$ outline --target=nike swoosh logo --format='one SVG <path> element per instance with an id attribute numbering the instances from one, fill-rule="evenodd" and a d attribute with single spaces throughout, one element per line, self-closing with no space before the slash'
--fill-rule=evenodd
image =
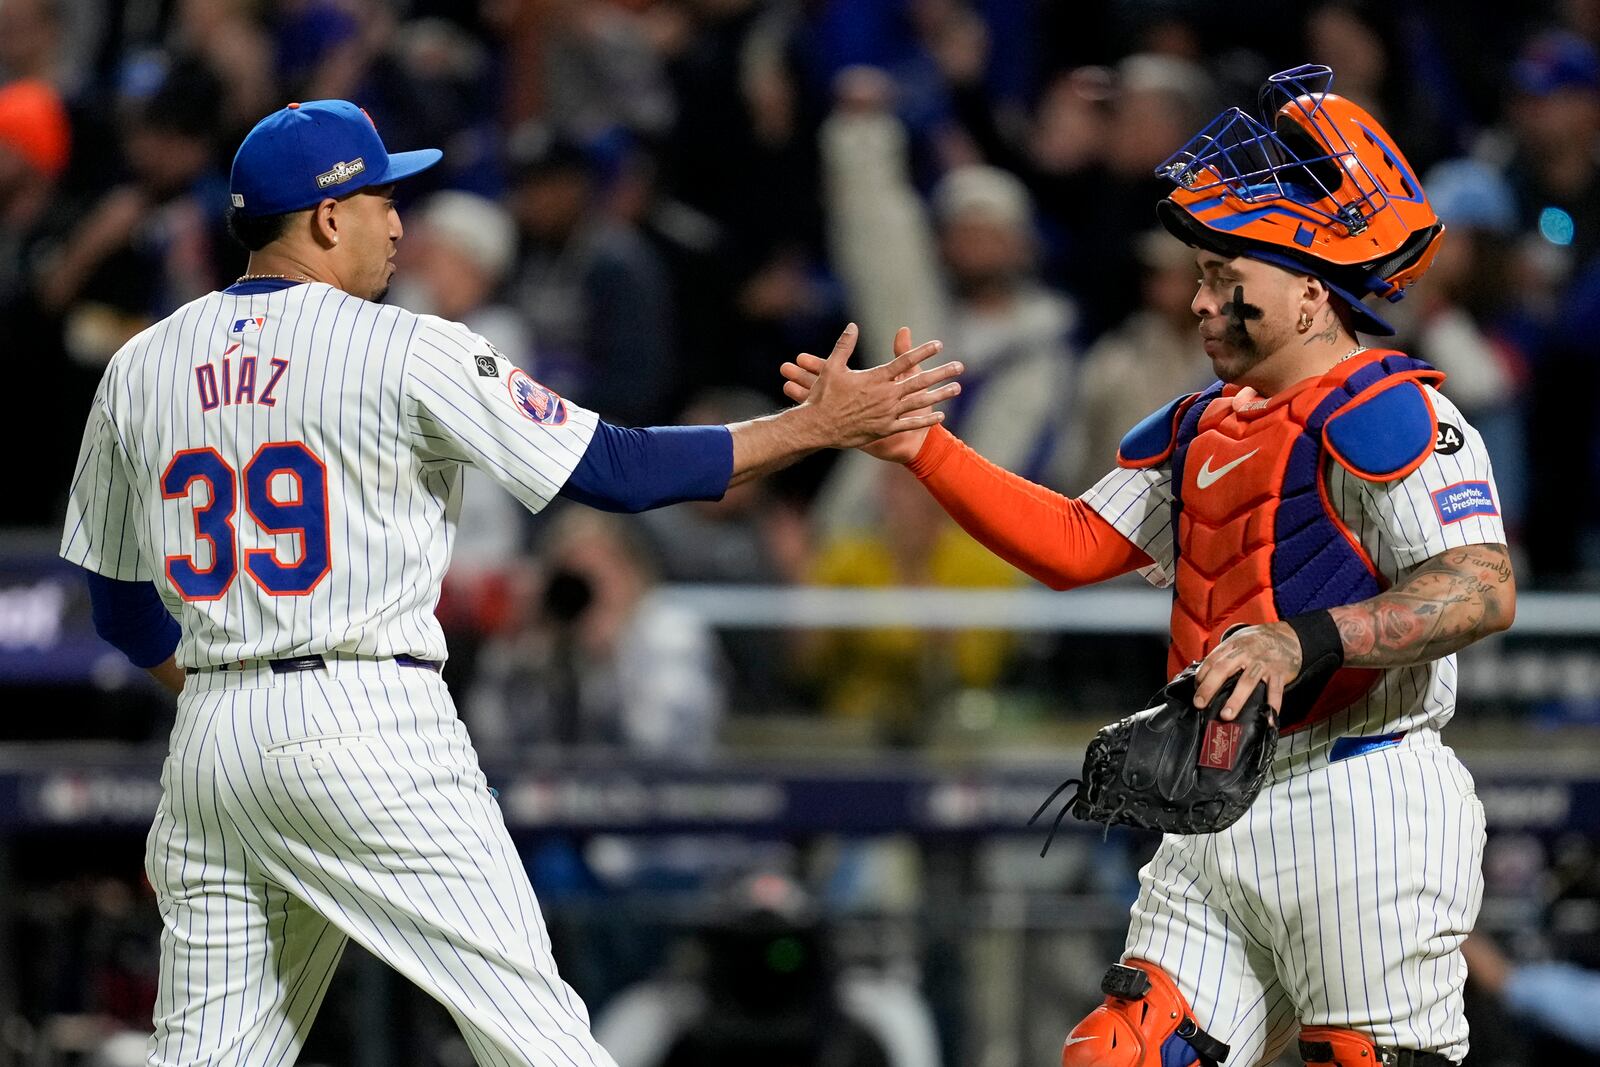
<path id="1" fill-rule="evenodd" d="M 1064 1043 L 1064 1047 L 1070 1047 L 1078 1043 L 1095 1040 L 1097 1035 L 1092 1035 L 1081 1037 L 1068 1037 Z"/>
<path id="2" fill-rule="evenodd" d="M 1196 478 L 1197 487 L 1201 489 L 1207 488 L 1257 453 L 1260 449 L 1255 449 L 1227 463 L 1215 470 L 1210 469 L 1210 461 L 1212 457 L 1208 456 L 1197 473 Z"/>

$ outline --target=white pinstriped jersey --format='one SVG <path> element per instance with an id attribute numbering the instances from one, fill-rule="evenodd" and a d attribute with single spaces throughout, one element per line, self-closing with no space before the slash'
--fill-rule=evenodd
<path id="1" fill-rule="evenodd" d="M 322 283 L 309 283 L 255 294 L 216 292 L 192 302 L 128 342 L 106 369 L 90 415 L 71 492 L 61 552 L 66 559 L 113 579 L 153 581 L 183 630 L 176 662 L 188 669 L 241 660 L 332 652 L 445 659 L 444 639 L 433 613 L 448 563 L 465 463 L 478 466 L 534 511 L 551 501 L 579 461 L 597 426 L 596 415 L 550 393 L 460 324 L 359 299 Z"/>
<path id="2" fill-rule="evenodd" d="M 1448 399 L 1430 386 L 1424 386 L 1441 425 L 1443 440 L 1415 472 L 1390 484 L 1362 480 L 1329 459 L 1326 470 L 1329 497 L 1343 522 L 1354 532 L 1388 584 L 1399 582 L 1412 568 L 1450 548 L 1506 541 L 1489 457 L 1481 437 Z M 1442 727 L 1454 712 L 1457 668 L 1453 654 L 1430 663 L 1387 670 L 1363 700 L 1324 721 L 1287 735 L 1280 741 L 1278 763 L 1319 750 L 1340 736 L 1388 733 L 1424 726 Z M 1140 572 L 1155 586 L 1169 587 L 1174 579 L 1171 467 L 1164 465 L 1143 470 L 1119 469 L 1103 477 L 1082 499 L 1154 560 Z"/>
<path id="3" fill-rule="evenodd" d="M 1172 975 L 1204 1030 L 1230 1046 L 1227 1063 L 1255 1067 L 1273 1063 L 1303 1025 L 1357 1030 L 1385 1047 L 1436 1051 L 1457 1062 L 1467 1052 L 1468 1034 L 1460 996 L 1466 968 L 1458 950 L 1479 909 L 1484 819 L 1470 776 L 1437 733 L 1455 711 L 1456 661 L 1449 655 L 1432 663 L 1383 671 L 1375 688 L 1350 708 L 1281 739 L 1270 780 L 1242 819 L 1214 835 L 1166 835 L 1141 874 L 1123 957 L 1149 961 Z M 1391 483 L 1368 482 L 1328 459 L 1324 472 L 1330 503 L 1390 585 L 1449 548 L 1505 541 L 1490 461 L 1480 436 L 1440 392 L 1424 385 L 1441 427 L 1435 449 L 1412 474 Z M 1112 471 L 1082 498 L 1153 559 L 1143 573 L 1156 586 L 1172 585 L 1175 571 L 1170 468 Z M 1403 733 L 1403 738 L 1335 750 L 1338 737 Z"/>

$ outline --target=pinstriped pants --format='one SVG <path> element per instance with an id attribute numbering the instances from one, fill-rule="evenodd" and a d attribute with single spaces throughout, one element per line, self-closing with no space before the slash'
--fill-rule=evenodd
<path id="1" fill-rule="evenodd" d="M 1467 967 L 1458 948 L 1475 922 L 1482 895 L 1483 814 L 1470 775 L 1432 729 L 1409 733 L 1398 745 L 1329 764 L 1324 751 L 1268 783 L 1241 821 L 1216 835 L 1166 836 L 1141 876 L 1124 955 L 1157 962 L 1176 980 L 1204 1030 L 1232 1046 L 1226 1067 L 1254 1067 L 1274 1061 L 1303 1025 L 1352 1028 L 1383 1045 L 1437 1052 L 1459 1062 L 1468 1048 L 1461 993 Z"/>
<path id="2" fill-rule="evenodd" d="M 172 746 L 162 774 L 163 798 L 147 841 L 146 866 L 163 918 L 159 986 L 149 1064 L 158 1067 L 293 1064 L 348 938 L 354 940 L 446 1005 L 480 1065 L 615 1067 L 590 1034 L 586 1006 L 559 976 L 531 886 L 439 675 L 386 660 L 329 659 L 327 670 L 275 675 L 267 668 L 192 674 L 179 701 Z"/>

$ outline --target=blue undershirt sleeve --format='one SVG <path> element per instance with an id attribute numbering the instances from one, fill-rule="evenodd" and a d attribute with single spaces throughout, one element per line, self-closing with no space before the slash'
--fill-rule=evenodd
<path id="1" fill-rule="evenodd" d="M 624 429 L 601 421 L 579 462 L 558 495 L 601 510 L 633 513 L 688 500 L 719 500 L 726 491 L 732 474 L 733 456 L 731 433 L 726 426 L 678 426 Z"/>
<path id="2" fill-rule="evenodd" d="M 154 667 L 166 661 L 173 653 L 179 643 L 180 627 L 167 610 L 153 585 L 145 581 L 127 581 L 112 579 L 91 571 L 87 573 L 93 625 L 99 636 L 123 652 L 134 665 L 143 668 Z"/>

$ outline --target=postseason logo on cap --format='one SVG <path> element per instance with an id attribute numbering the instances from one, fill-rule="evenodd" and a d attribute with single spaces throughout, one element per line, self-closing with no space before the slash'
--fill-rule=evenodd
<path id="1" fill-rule="evenodd" d="M 316 182 L 319 189 L 326 189 L 332 186 L 344 183 L 364 172 L 365 168 L 364 157 L 358 157 L 348 162 L 342 161 L 337 163 L 329 170 L 316 176 Z"/>

